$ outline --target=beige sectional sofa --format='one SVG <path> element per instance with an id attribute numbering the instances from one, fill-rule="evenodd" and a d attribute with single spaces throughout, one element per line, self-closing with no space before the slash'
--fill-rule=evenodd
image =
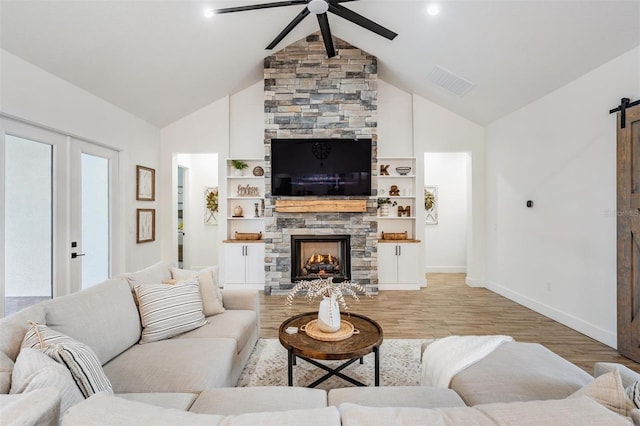
<path id="1" fill-rule="evenodd" d="M 171 338 L 139 345 L 142 326 L 131 288 L 139 283 L 158 283 L 172 278 L 170 264 L 162 262 L 144 270 L 123 275 L 80 292 L 36 305 L 0 321 L 0 424 L 107 425 L 142 425 L 243 424 L 303 425 L 474 424 L 630 424 L 640 415 L 627 404 L 622 386 L 639 379 L 637 374 L 616 364 L 597 364 L 598 380 L 540 345 L 513 342 L 504 344 L 487 357 L 457 374 L 451 382 L 451 390 L 423 386 L 407 387 L 345 388 L 328 391 L 302 388 L 274 387 L 234 388 L 235 384 L 258 338 L 259 328 L 259 303 L 257 291 L 223 291 L 224 312 L 207 317 L 207 325 Z M 48 388 L 32 390 L 21 395 L 9 394 L 14 367 L 29 320 L 44 324 L 86 344 L 96 353 L 115 394 L 100 392 L 68 407 L 60 390 Z"/>

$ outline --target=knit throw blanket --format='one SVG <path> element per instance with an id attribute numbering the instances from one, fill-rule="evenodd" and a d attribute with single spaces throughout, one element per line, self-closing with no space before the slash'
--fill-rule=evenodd
<path id="1" fill-rule="evenodd" d="M 425 350 L 422 359 L 421 385 L 437 387 L 448 388 L 452 378 L 459 372 L 479 361 L 491 353 L 502 344 L 513 341 L 513 337 L 501 335 L 491 335 L 487 336 L 451 336 L 435 340 Z"/>

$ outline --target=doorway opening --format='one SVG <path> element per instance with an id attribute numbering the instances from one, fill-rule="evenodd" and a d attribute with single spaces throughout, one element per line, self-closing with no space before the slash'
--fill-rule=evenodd
<path id="1" fill-rule="evenodd" d="M 426 152 L 424 156 L 425 232 L 425 272 L 430 273 L 466 273 L 470 250 L 470 232 L 472 220 L 471 187 L 471 154 L 467 152 Z"/>

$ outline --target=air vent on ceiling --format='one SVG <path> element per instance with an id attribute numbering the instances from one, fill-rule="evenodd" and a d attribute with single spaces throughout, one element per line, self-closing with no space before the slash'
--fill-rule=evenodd
<path id="1" fill-rule="evenodd" d="M 429 79 L 439 86 L 461 97 L 463 96 L 475 86 L 475 83 L 465 79 L 437 65 L 429 74 Z"/>

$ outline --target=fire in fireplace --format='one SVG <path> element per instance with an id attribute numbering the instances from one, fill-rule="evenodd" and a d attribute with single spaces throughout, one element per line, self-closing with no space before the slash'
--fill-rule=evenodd
<path id="1" fill-rule="evenodd" d="M 308 280 L 332 277 L 336 283 L 350 278 L 350 235 L 315 236 L 295 235 L 291 237 L 292 241 L 292 282 L 303 280 Z"/>

